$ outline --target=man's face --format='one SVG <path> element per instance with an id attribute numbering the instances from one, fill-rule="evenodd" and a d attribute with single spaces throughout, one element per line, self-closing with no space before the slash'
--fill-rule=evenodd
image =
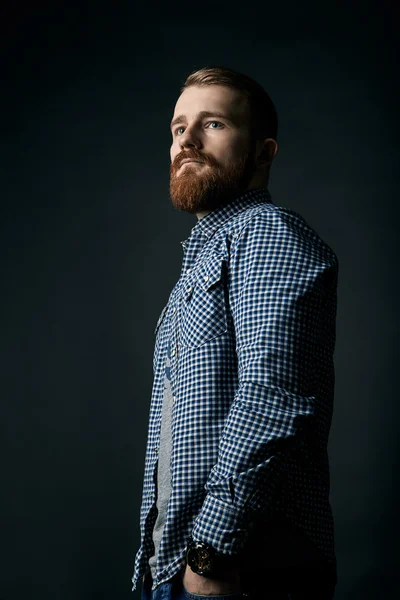
<path id="1" fill-rule="evenodd" d="M 225 86 L 213 85 L 205 87 L 192 86 L 184 90 L 178 99 L 171 124 L 172 142 L 170 150 L 171 161 L 170 170 L 170 194 L 173 205 L 178 209 L 191 213 L 206 213 L 229 202 L 246 191 L 249 187 L 255 167 L 254 157 L 256 145 L 250 142 L 248 109 L 240 92 Z M 192 159 L 200 162 L 189 162 L 181 166 L 183 159 Z"/>

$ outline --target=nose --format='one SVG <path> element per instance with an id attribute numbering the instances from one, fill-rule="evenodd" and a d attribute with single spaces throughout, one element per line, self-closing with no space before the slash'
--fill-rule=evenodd
<path id="1" fill-rule="evenodd" d="M 184 148 L 193 147 L 197 148 L 197 149 L 201 147 L 201 143 L 198 137 L 192 128 L 186 128 L 184 133 L 180 136 L 179 140 L 179 144 L 182 149 Z"/>

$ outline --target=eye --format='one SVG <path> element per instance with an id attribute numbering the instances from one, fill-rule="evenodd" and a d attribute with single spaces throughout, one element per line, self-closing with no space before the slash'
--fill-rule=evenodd
<path id="1" fill-rule="evenodd" d="M 220 122 L 216 121 L 211 121 L 206 124 L 213 124 L 211 123 L 222 125 L 222 126 L 224 125 Z"/>
<path id="2" fill-rule="evenodd" d="M 222 126 L 223 129 L 224 125 L 220 122 L 216 121 L 210 121 L 205 125 L 213 124 L 217 124 Z M 179 129 L 183 129 L 184 127 L 182 126 L 176 127 L 174 131 L 175 135 L 179 135 L 178 134 Z M 214 129 L 216 128 L 212 128 L 210 129 Z"/>

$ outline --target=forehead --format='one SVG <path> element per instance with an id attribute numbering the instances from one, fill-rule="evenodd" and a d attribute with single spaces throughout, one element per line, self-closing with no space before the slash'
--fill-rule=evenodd
<path id="1" fill-rule="evenodd" d="M 176 103 L 173 118 L 179 115 L 183 115 L 188 119 L 194 118 L 196 114 L 202 111 L 225 113 L 227 117 L 232 117 L 242 122 L 247 115 L 247 106 L 245 96 L 238 90 L 225 86 L 217 85 L 203 86 L 191 86 L 185 89 L 179 97 Z"/>

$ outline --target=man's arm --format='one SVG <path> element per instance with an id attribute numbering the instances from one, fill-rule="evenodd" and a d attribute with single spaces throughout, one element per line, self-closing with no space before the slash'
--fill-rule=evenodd
<path id="1" fill-rule="evenodd" d="M 320 405 L 319 389 L 321 361 L 332 360 L 335 332 L 336 294 L 338 267 L 337 257 L 326 245 L 316 243 L 291 217 L 271 212 L 257 214 L 244 228 L 232 246 L 229 274 L 229 300 L 235 329 L 239 382 L 220 440 L 218 460 L 211 471 L 205 487 L 208 493 L 192 530 L 193 539 L 207 541 L 221 553 L 235 554 L 241 551 L 247 539 L 254 517 L 267 514 L 273 504 L 287 456 L 294 451 L 300 452 L 307 431 L 313 433 L 314 423 L 318 420 Z"/>

